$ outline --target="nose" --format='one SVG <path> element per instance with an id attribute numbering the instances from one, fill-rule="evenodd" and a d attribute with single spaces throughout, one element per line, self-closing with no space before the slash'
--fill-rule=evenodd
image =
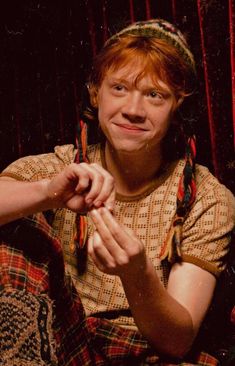
<path id="1" fill-rule="evenodd" d="M 138 91 L 134 91 L 130 93 L 129 94 L 122 109 L 122 113 L 123 117 L 127 119 L 131 122 L 141 123 L 145 121 L 146 115 L 146 114 L 143 97 Z"/>

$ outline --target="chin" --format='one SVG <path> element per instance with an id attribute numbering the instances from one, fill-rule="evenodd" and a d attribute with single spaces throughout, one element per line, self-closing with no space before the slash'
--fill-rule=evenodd
<path id="1" fill-rule="evenodd" d="M 131 141 L 127 141 L 126 143 L 116 145 L 116 147 L 114 143 L 113 147 L 115 150 L 116 151 L 122 153 L 136 154 L 142 152 L 146 152 L 147 150 L 147 144 L 134 144 L 129 142 Z"/>

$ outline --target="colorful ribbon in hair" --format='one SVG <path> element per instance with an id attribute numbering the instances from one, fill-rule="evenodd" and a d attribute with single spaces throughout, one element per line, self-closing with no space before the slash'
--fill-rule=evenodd
<path id="1" fill-rule="evenodd" d="M 169 263 L 174 263 L 181 260 L 181 251 L 182 231 L 182 227 L 190 208 L 194 201 L 196 196 L 195 171 L 195 165 L 196 149 L 195 136 L 189 137 L 186 145 L 185 160 L 185 164 L 184 168 L 183 173 L 179 181 L 177 196 L 177 204 L 176 213 L 174 216 L 170 231 L 169 232 L 160 253 L 160 260 L 168 259 Z"/>

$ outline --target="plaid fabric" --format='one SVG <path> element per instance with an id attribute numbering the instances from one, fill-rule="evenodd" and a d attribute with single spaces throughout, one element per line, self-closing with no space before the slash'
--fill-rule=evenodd
<path id="1" fill-rule="evenodd" d="M 205 352 L 201 352 L 198 356 L 196 360 L 195 359 L 195 363 L 185 362 L 180 363 L 180 366 L 188 366 L 192 365 L 205 366 L 215 366 L 219 365 L 218 360 L 212 356 Z M 170 364 L 166 364 L 164 366 L 168 365 Z"/>
<path id="2" fill-rule="evenodd" d="M 29 219 L 20 220 L 2 227 L 0 232 L 0 333 L 2 337 L 0 344 L 0 366 L 90 366 L 133 365 L 137 366 L 158 365 L 187 365 L 216 366 L 217 362 L 214 358 L 202 352 L 194 363 L 172 363 L 160 361 L 158 356 L 154 354 L 147 342 L 138 332 L 116 326 L 110 321 L 94 317 L 86 318 L 82 304 L 71 283 L 65 276 L 63 255 L 60 243 L 42 214 L 38 214 Z"/>

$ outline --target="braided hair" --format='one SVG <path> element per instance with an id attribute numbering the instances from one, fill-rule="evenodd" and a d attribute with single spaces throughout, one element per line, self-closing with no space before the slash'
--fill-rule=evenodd
<path id="1" fill-rule="evenodd" d="M 78 271 L 79 274 L 83 274 L 86 270 L 87 258 L 87 250 L 86 246 L 87 240 L 87 227 L 88 229 L 87 219 L 86 215 L 78 214 L 77 213 L 75 223 L 75 231 L 74 229 L 75 234 L 70 249 L 72 252 L 76 252 L 77 255 Z M 77 152 L 75 158 L 75 163 L 88 162 L 87 153 L 87 124 L 81 119 L 77 125 L 77 129 L 76 142 Z"/>
<path id="2" fill-rule="evenodd" d="M 172 221 L 171 228 L 168 234 L 165 242 L 161 249 L 160 256 L 161 260 L 167 259 L 170 263 L 174 263 L 181 260 L 181 251 L 182 231 L 182 227 L 189 210 L 195 199 L 196 194 L 195 173 L 195 161 L 196 151 L 195 136 L 190 136 L 187 141 L 186 145 L 185 158 L 185 163 L 182 176 L 180 178 L 178 188 L 176 203 L 176 212 L 174 216 Z"/>

